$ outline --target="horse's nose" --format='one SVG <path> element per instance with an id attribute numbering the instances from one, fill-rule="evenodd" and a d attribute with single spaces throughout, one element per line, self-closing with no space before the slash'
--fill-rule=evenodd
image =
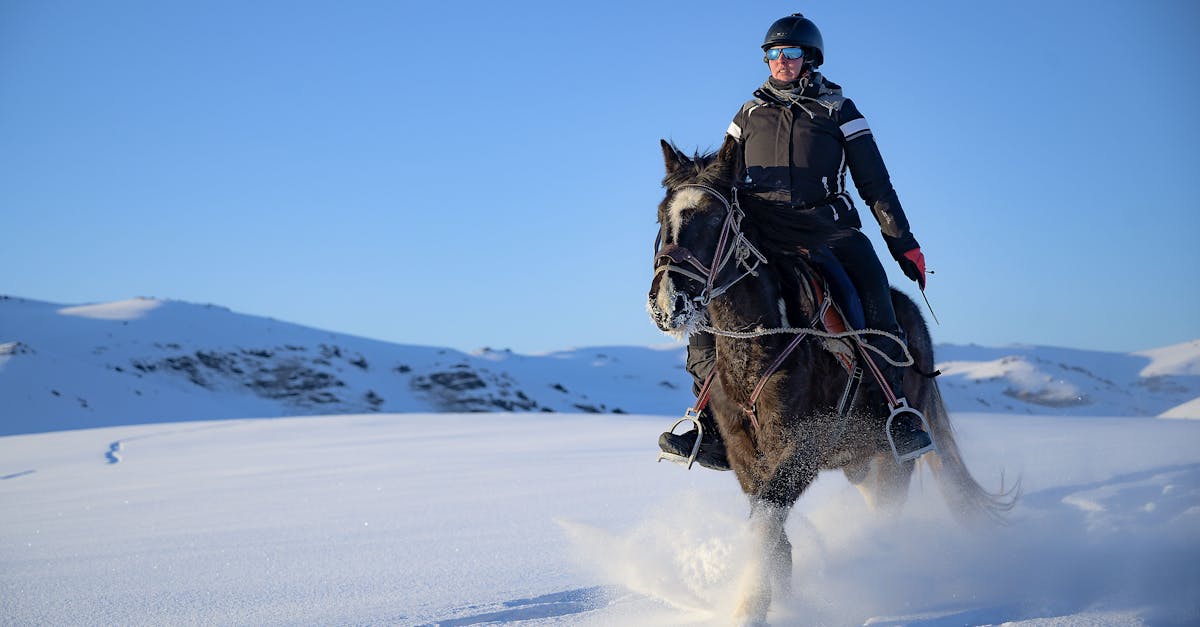
<path id="1" fill-rule="evenodd" d="M 657 300 L 660 289 L 662 279 L 659 277 L 655 277 L 655 279 L 652 283 L 648 296 L 649 300 L 653 302 Z"/>
<path id="2" fill-rule="evenodd" d="M 674 307 L 673 311 L 677 313 L 682 312 L 686 310 L 688 301 L 686 295 L 677 293 L 675 296 L 674 303 L 673 302 Z"/>

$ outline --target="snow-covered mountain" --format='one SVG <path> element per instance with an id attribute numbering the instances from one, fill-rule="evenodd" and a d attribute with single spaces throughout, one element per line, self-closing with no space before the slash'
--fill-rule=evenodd
<path id="1" fill-rule="evenodd" d="M 142 298 L 102 304 L 65 306 L 0 295 L 0 435 L 116 425 L 189 420 L 381 412 L 385 413 L 506 411 L 615 413 L 624 412 L 672 413 L 687 405 L 681 348 L 594 348 L 531 356 L 487 348 L 472 354 L 446 348 L 392 344 L 233 312 L 218 306 Z"/>
<path id="2" fill-rule="evenodd" d="M 237 313 L 217 306 L 144 298 L 72 307 L 0 295 L 0 435 L 155 422 L 350 413 L 461 412 L 503 411 L 678 414 L 691 403 L 690 379 L 683 369 L 684 346 L 579 348 L 542 355 L 524 355 L 486 348 L 470 354 L 447 348 L 393 344 Z M 1127 354 L 1028 346 L 999 348 L 947 345 L 937 347 L 942 386 L 952 411 L 1200 418 L 1200 339 L 1175 346 Z"/>
<path id="3" fill-rule="evenodd" d="M 1018 413 L 1049 415 L 1154 416 L 1169 418 L 1200 418 L 1200 343 L 1199 339 L 1176 345 L 1126 354 L 1039 346 L 1012 346 L 1003 348 L 951 345 L 938 345 L 937 356 L 941 385 L 951 409 L 957 411 Z"/>

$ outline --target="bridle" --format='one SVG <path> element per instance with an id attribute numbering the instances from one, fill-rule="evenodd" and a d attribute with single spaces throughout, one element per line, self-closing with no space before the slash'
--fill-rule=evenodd
<path id="1" fill-rule="evenodd" d="M 678 187 L 698 189 L 719 199 L 727 212 L 714 254 L 712 267 L 707 266 L 685 247 L 670 243 L 655 252 L 655 277 L 664 272 L 673 272 L 699 281 L 705 286 L 701 294 L 692 298 L 703 307 L 747 276 L 758 276 L 758 266 L 769 263 L 767 258 L 748 241 L 740 227 L 744 214 L 738 202 L 736 186 L 731 189 L 731 201 L 711 186 L 700 184 L 685 184 Z M 760 431 L 756 405 L 769 379 L 804 340 L 811 336 L 810 331 L 820 332 L 813 328 L 795 329 L 788 328 L 784 331 L 796 334 L 759 379 L 749 398 L 749 403 L 741 407 L 753 428 L 752 434 Z M 708 399 L 708 393 L 717 369 L 713 369 L 702 386 L 696 410 L 701 410 Z M 717 278 L 731 262 L 745 270 L 740 274 L 718 285 Z M 814 327 L 832 302 L 823 298 L 813 323 Z M 839 415 L 844 416 L 848 405 L 845 397 L 839 405 Z M 709 327 L 707 331 L 723 335 L 736 335 Z M 851 383 L 857 382 L 852 376 Z"/>
<path id="2" fill-rule="evenodd" d="M 716 189 L 707 185 L 690 183 L 681 185 L 676 189 L 691 188 L 698 189 L 717 198 L 725 208 L 727 212 L 719 237 L 711 265 L 706 265 L 685 247 L 678 244 L 668 244 L 659 249 L 656 241 L 655 264 L 655 277 L 664 272 L 679 274 L 700 282 L 705 286 L 702 292 L 692 299 L 704 308 L 713 299 L 723 294 L 735 284 L 748 276 L 758 276 L 757 270 L 760 265 L 768 263 L 766 258 L 745 236 L 740 227 L 744 214 L 738 202 L 736 186 L 731 189 L 732 202 Z M 745 269 L 742 273 L 718 285 L 717 278 L 730 262 Z"/>

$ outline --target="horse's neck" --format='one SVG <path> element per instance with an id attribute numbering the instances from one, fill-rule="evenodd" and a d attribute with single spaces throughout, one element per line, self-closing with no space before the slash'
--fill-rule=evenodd
<path id="1" fill-rule="evenodd" d="M 788 281 L 781 281 L 773 269 L 759 271 L 758 277 L 751 276 L 735 285 L 724 297 L 710 306 L 709 313 L 715 327 L 719 329 L 745 331 L 756 329 L 771 329 L 797 325 L 807 327 L 816 308 L 801 282 L 808 280 L 804 272 L 790 275 Z M 795 272 L 789 268 L 787 272 Z"/>
<path id="2" fill-rule="evenodd" d="M 735 286 L 721 299 L 710 306 L 709 313 L 714 327 L 720 330 L 751 332 L 758 330 L 772 330 L 796 325 L 807 327 L 813 315 L 811 301 L 805 294 L 795 294 L 780 288 L 779 280 L 773 272 L 760 272 L 760 276 L 748 278 Z M 750 338 L 717 337 L 718 355 L 725 354 L 724 361 L 736 371 L 737 388 L 746 388 L 733 395 L 748 397 L 751 390 L 790 343 L 797 337 L 794 333 L 764 333 Z M 809 349 L 802 345 L 796 350 L 805 352 Z M 801 273 L 797 280 L 807 280 Z"/>
<path id="3" fill-rule="evenodd" d="M 746 331 L 756 327 L 767 328 L 780 327 L 784 321 L 780 310 L 779 291 L 773 276 L 761 270 L 758 277 L 750 276 L 734 285 L 727 293 L 710 305 L 709 312 L 715 327 L 727 330 Z"/>
<path id="4" fill-rule="evenodd" d="M 775 279 L 769 272 L 760 272 L 758 277 L 749 277 L 736 285 L 709 307 L 710 320 L 716 329 L 741 333 L 750 333 L 778 329 L 789 325 L 784 313 L 786 306 L 783 302 Z M 727 355 L 737 355 L 736 361 L 741 364 L 738 370 L 750 370 L 744 374 L 759 375 L 757 371 L 767 366 L 757 363 L 779 353 L 793 337 L 788 333 L 766 333 L 748 337 L 718 337 L 718 345 L 724 344 L 727 348 L 723 353 Z"/>

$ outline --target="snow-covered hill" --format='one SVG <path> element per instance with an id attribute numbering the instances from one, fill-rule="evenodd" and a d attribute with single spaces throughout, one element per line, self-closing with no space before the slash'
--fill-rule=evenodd
<path id="1" fill-rule="evenodd" d="M 155 422 L 349 413 L 520 411 L 663 414 L 679 413 L 691 403 L 690 379 L 683 369 L 684 346 L 579 348 L 540 356 L 486 348 L 471 354 L 445 348 L 386 343 L 233 312 L 221 307 L 144 298 L 72 307 L 0 295 L 0 435 Z M 1200 340 L 1175 346 L 1129 354 L 1037 347 L 938 346 L 942 386 L 953 411 L 1078 415 L 1200 417 Z"/>
<path id="2" fill-rule="evenodd" d="M 1003 348 L 987 348 L 976 346 L 938 345 L 937 350 L 938 367 L 942 371 L 941 384 L 952 410 L 980 412 L 996 411 L 1048 415 L 1150 416 L 1200 419 L 1200 344 L 1200 339 L 1172 346 L 1126 354 L 1050 347 L 1014 346 Z"/>
<path id="3" fill-rule="evenodd" d="M 187 420 L 377 412 L 513 411 L 673 413 L 687 404 L 680 348 L 593 348 L 531 357 L 487 348 L 471 354 L 445 348 L 394 344 L 314 329 L 261 317 L 238 314 L 221 307 L 142 298 L 110 303 L 71 307 L 0 296 L 0 435 L 128 424 Z"/>

